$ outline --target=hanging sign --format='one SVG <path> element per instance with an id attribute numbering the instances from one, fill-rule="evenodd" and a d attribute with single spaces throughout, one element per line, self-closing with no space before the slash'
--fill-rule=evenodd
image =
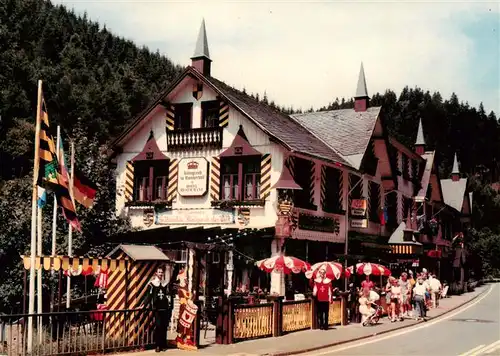
<path id="1" fill-rule="evenodd" d="M 351 215 L 354 216 L 366 216 L 367 206 L 367 200 L 365 199 L 353 199 L 351 202 Z"/>
<path id="2" fill-rule="evenodd" d="M 184 158 L 179 161 L 178 168 L 178 192 L 181 196 L 188 197 L 193 197 L 202 196 L 208 191 L 208 161 L 202 157 L 197 158 Z"/>
<path id="3" fill-rule="evenodd" d="M 351 224 L 350 224 L 352 228 L 367 228 L 368 226 L 368 220 L 366 219 L 351 219 Z"/>

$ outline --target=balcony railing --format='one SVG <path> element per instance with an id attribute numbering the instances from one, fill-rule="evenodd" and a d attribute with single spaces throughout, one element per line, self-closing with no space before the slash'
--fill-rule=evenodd
<path id="1" fill-rule="evenodd" d="M 205 148 L 217 149 L 222 148 L 222 133 L 223 129 L 219 127 L 209 127 L 207 128 L 185 129 L 179 130 L 167 131 L 167 143 L 169 151 L 176 151 L 198 149 L 207 149 Z"/>

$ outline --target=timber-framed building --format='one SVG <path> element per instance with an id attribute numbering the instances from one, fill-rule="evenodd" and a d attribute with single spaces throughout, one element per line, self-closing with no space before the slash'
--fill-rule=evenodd
<path id="1" fill-rule="evenodd" d="M 464 228 L 453 223 L 470 213 L 470 201 L 460 211 L 452 204 L 451 223 L 445 223 L 441 216 L 449 211 L 448 182 L 439 179 L 434 151 L 426 151 L 422 127 L 420 122 L 415 148 L 408 148 L 389 135 L 385 125 L 386 117 L 382 107 L 371 107 L 363 66 L 360 70 L 355 97 L 355 108 L 349 109 L 288 115 L 230 86 L 213 76 L 204 21 L 200 30 L 191 64 L 132 123 L 114 142 L 113 147 L 117 173 L 116 214 L 129 217 L 133 226 L 141 230 L 127 235 L 127 241 L 168 245 L 183 240 L 203 242 L 230 237 L 238 252 L 234 257 L 234 273 L 235 281 L 229 290 L 240 283 L 253 287 L 262 277 L 252 265 L 249 260 L 268 257 L 281 251 L 313 262 L 338 259 L 344 255 L 344 244 L 348 235 L 353 262 L 366 258 L 383 258 L 387 261 L 421 261 L 434 270 L 435 266 L 424 258 L 430 250 L 451 249 L 451 238 Z M 284 214 L 291 214 L 292 227 L 284 240 L 276 238 L 279 218 Z M 349 217 L 352 201 L 366 200 L 365 213 L 362 219 Z M 427 230 L 431 216 L 437 220 L 436 230 Z M 282 283 L 272 283 L 276 291 L 282 293 Z M 461 195 L 469 200 L 465 189 Z M 218 261 L 229 257 L 217 256 Z"/>

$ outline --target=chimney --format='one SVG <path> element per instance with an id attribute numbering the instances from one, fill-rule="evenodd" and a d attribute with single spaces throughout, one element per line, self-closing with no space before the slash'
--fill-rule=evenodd
<path id="1" fill-rule="evenodd" d="M 422 156 L 425 152 L 425 147 L 426 145 L 424 136 L 423 131 L 422 120 L 420 117 L 419 123 L 416 141 L 415 144 L 415 152 L 420 155 Z"/>
<path id="2" fill-rule="evenodd" d="M 453 167 L 451 175 L 451 179 L 455 182 L 460 180 L 460 172 L 458 162 L 457 155 L 455 152 L 454 158 Z"/>
<path id="3" fill-rule="evenodd" d="M 208 42 L 206 33 L 205 22 L 203 18 L 199 32 L 197 40 L 194 54 L 191 58 L 192 62 L 192 66 L 200 72 L 205 76 L 211 76 L 211 60 L 209 56 Z"/>
<path id="4" fill-rule="evenodd" d="M 354 98 L 355 99 L 354 108 L 356 112 L 364 112 L 367 110 L 369 102 L 369 98 L 368 96 L 365 76 L 363 64 L 362 62 L 361 64 L 358 81 L 357 86 L 356 94 Z"/>

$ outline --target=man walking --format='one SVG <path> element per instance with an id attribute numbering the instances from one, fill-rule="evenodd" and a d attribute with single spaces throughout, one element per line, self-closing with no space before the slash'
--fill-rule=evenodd
<path id="1" fill-rule="evenodd" d="M 439 305 L 439 300 L 438 302 L 440 292 L 441 292 L 442 287 L 441 282 L 437 279 L 435 274 L 431 274 L 429 277 L 429 284 L 431 296 L 432 303 L 432 307 L 435 308 Z"/>
<path id="2" fill-rule="evenodd" d="M 332 301 L 332 288 L 331 281 L 327 278 L 325 278 L 325 269 L 318 270 L 318 277 L 314 281 L 313 296 L 316 297 L 317 303 L 317 311 L 318 323 L 319 329 L 324 330 L 328 330 L 329 305 Z"/>
<path id="3" fill-rule="evenodd" d="M 154 310 L 155 323 L 154 340 L 156 348 L 156 352 L 159 352 L 167 348 L 167 331 L 170 315 L 171 317 L 171 308 L 173 305 L 173 291 L 169 287 L 169 283 L 165 278 L 164 269 L 160 266 L 156 271 L 155 275 L 148 284 L 147 287 L 148 288 L 144 305 Z"/>

